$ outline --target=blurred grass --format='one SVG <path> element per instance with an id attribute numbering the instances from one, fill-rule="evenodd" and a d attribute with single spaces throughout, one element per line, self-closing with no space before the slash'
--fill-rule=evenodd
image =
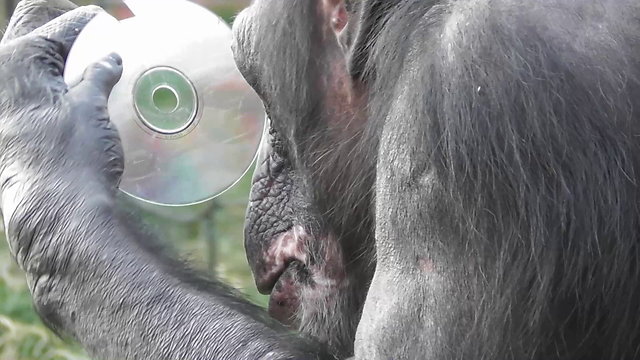
<path id="1" fill-rule="evenodd" d="M 215 259 L 212 270 L 222 280 L 239 289 L 252 301 L 264 307 L 268 298 L 259 294 L 256 289 L 245 256 L 242 238 L 242 230 L 252 170 L 234 187 L 213 202 L 217 210 L 213 215 L 206 219 L 189 223 L 183 223 L 171 220 L 172 210 L 163 212 L 162 216 L 152 211 L 143 212 L 145 222 L 178 248 L 181 256 L 189 258 L 193 266 L 207 269 L 211 244 L 215 245 L 214 251 Z M 26 285 L 24 273 L 16 266 L 9 254 L 4 234 L 0 234 L 0 360 L 77 360 L 88 360 L 86 353 L 76 344 L 64 342 L 43 326 L 33 309 L 31 297 Z M 239 8 L 233 5 L 226 5 L 213 10 L 230 24 Z M 176 210 L 196 213 L 213 204 L 209 203 L 189 209 Z M 5 0 L 0 0 L 0 17 L 3 13 Z M 97 1 L 76 1 L 83 4 Z M 213 242 L 208 241 L 209 237 L 213 237 Z M 0 25 L 5 25 L 4 18 Z"/>
<path id="2" fill-rule="evenodd" d="M 0 242 L 0 359 L 13 360 L 34 359 L 54 359 L 58 360 L 69 359 L 87 359 L 86 355 L 77 345 L 65 343 L 43 326 L 33 309 L 30 295 L 26 286 L 24 275 L 10 258 L 4 236 Z"/>

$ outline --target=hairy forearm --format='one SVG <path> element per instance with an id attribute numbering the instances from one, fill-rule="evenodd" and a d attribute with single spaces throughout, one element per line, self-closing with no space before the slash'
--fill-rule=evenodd
<path id="1" fill-rule="evenodd" d="M 136 227 L 118 214 L 112 196 L 67 189 L 61 195 L 58 190 L 43 192 L 36 198 L 27 199 L 18 208 L 8 228 L 18 255 L 17 260 L 27 272 L 37 311 L 51 328 L 76 339 L 97 359 L 305 359 L 325 358 L 298 350 L 299 341 L 265 318 L 262 311 L 244 300 L 233 296 L 224 286 L 214 281 L 198 280 L 179 269 L 176 261 L 158 256 L 150 244 L 153 239 L 137 231 Z"/>

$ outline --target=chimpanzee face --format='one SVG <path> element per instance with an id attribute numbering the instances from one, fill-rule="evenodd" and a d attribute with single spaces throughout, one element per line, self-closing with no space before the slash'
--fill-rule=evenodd
<path id="1" fill-rule="evenodd" d="M 331 345 L 335 350 L 350 351 L 369 280 L 373 272 L 372 226 L 369 213 L 373 180 L 370 153 L 361 149 L 363 126 L 366 122 L 363 109 L 366 99 L 364 87 L 349 75 L 345 50 L 349 40 L 349 11 L 341 1 L 286 1 L 264 0 L 255 2 L 238 17 L 234 25 L 236 61 L 246 79 L 263 99 L 270 120 L 268 139 L 263 144 L 254 176 L 245 228 L 245 246 L 258 288 L 262 293 L 271 294 L 269 313 L 278 320 Z"/>

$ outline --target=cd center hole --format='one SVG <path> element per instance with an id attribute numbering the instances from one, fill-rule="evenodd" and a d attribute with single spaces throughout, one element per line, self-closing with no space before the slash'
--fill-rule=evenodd
<path id="1" fill-rule="evenodd" d="M 160 86 L 153 91 L 152 100 L 156 108 L 160 111 L 164 113 L 170 113 L 174 112 L 177 108 L 179 102 L 177 93 L 172 89 L 166 86 Z"/>

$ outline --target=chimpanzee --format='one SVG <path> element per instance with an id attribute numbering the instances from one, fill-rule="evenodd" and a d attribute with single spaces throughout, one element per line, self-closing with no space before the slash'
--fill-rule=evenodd
<path id="1" fill-rule="evenodd" d="M 26 271 L 36 310 L 51 329 L 80 342 L 93 357 L 101 359 L 385 359 L 479 360 L 640 359 L 640 251 L 637 245 L 640 228 L 640 56 L 640 1 L 624 0 L 256 0 L 234 20 L 234 52 L 239 69 L 264 102 L 271 128 L 254 176 L 245 230 L 245 246 L 259 291 L 272 294 L 268 315 L 226 286 L 188 268 L 116 205 L 116 190 L 123 162 L 117 130 L 109 121 L 105 102 L 124 65 L 116 53 L 89 68 L 82 83 L 68 90 L 61 78 L 65 56 L 78 31 L 100 10 L 94 7 L 76 7 L 65 1 L 24 0 L 18 8 L 0 47 L 0 201 L 10 245 L 18 263 Z"/>

